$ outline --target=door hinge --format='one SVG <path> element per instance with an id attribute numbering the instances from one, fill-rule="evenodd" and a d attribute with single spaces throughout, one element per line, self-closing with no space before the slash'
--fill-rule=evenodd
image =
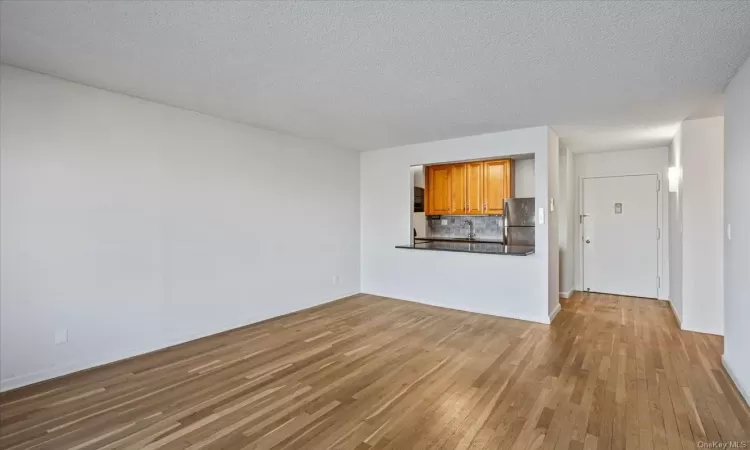
<path id="1" fill-rule="evenodd" d="M 661 180 L 657 179 L 657 192 L 660 191 L 661 187 Z"/>
<path id="2" fill-rule="evenodd" d="M 660 288 L 661 287 L 660 276 L 657 276 L 657 288 Z"/>
<path id="3" fill-rule="evenodd" d="M 657 240 L 660 240 L 661 236 L 661 233 L 660 228 L 657 228 Z"/>

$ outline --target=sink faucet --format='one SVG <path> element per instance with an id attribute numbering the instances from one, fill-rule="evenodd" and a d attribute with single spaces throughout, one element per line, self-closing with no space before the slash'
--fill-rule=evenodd
<path id="1" fill-rule="evenodd" d="M 475 238 L 475 234 L 473 228 L 473 222 L 470 220 L 465 220 L 465 222 L 464 223 L 469 225 L 469 239 L 473 239 Z"/>

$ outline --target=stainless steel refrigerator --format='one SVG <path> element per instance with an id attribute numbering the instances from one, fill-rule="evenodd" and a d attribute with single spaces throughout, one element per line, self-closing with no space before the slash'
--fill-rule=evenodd
<path id="1" fill-rule="evenodd" d="M 535 198 L 507 198 L 504 204 L 503 227 L 503 239 L 505 245 L 530 246 L 535 246 Z"/>

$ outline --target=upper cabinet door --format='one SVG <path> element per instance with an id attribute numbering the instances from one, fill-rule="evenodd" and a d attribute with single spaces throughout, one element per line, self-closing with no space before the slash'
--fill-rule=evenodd
<path id="1" fill-rule="evenodd" d="M 511 174 L 511 164 L 510 160 L 498 160 L 494 161 L 487 161 L 483 162 L 484 188 L 484 197 L 483 214 L 503 214 L 504 200 L 512 195 L 510 184 Z"/>
<path id="2" fill-rule="evenodd" d="M 450 214 L 458 215 L 465 214 L 467 209 L 466 194 L 466 164 L 455 164 L 451 166 L 451 203 Z"/>
<path id="3" fill-rule="evenodd" d="M 483 214 L 484 192 L 483 162 L 479 161 L 475 162 L 466 163 L 466 193 L 467 213 L 474 215 Z"/>
<path id="4" fill-rule="evenodd" d="M 428 173 L 429 176 L 428 181 L 429 210 L 428 214 L 436 215 L 451 214 L 451 185 L 452 165 L 442 165 L 440 166 L 428 166 Z"/>

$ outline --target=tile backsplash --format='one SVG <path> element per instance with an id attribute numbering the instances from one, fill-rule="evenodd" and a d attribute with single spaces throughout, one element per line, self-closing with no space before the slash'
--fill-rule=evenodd
<path id="1" fill-rule="evenodd" d="M 427 216 L 426 237 L 468 237 L 469 233 L 469 225 L 464 222 L 469 219 L 474 225 L 475 238 L 494 239 L 502 240 L 502 216 Z M 442 221 L 447 221 L 444 226 Z"/>

